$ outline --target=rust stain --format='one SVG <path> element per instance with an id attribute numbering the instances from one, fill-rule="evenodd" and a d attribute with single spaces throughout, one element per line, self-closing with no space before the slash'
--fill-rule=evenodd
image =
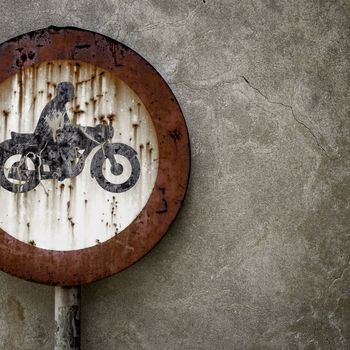
<path id="1" fill-rule="evenodd" d="M 115 121 L 116 117 L 116 115 L 114 114 L 110 114 L 106 116 L 108 117 L 107 118 L 109 122 L 109 125 L 112 126 L 114 121 Z"/>
<path id="2" fill-rule="evenodd" d="M 10 114 L 11 113 L 6 110 L 3 110 L 4 124 L 4 130 L 5 138 L 7 133 L 8 127 L 8 118 Z"/>
<path id="3" fill-rule="evenodd" d="M 181 136 L 181 135 L 178 129 L 176 128 L 170 131 L 169 132 L 170 137 L 172 138 L 174 142 L 176 142 L 180 140 Z"/>
<path id="4" fill-rule="evenodd" d="M 98 118 L 100 124 L 108 124 L 106 118 L 105 120 L 105 116 L 104 115 L 100 115 Z"/>

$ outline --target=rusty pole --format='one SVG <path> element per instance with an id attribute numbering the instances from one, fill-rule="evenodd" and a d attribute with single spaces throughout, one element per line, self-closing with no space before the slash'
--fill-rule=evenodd
<path id="1" fill-rule="evenodd" d="M 76 287 L 55 287 L 55 327 L 54 350 L 80 350 L 80 297 L 81 293 L 80 286 Z"/>

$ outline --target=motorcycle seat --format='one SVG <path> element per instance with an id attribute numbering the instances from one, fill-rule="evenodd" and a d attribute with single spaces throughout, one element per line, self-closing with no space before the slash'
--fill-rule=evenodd
<path id="1" fill-rule="evenodd" d="M 13 132 L 12 130 L 11 134 L 11 138 L 17 143 L 26 143 L 31 141 L 33 137 L 33 134 L 29 133 L 21 133 Z"/>

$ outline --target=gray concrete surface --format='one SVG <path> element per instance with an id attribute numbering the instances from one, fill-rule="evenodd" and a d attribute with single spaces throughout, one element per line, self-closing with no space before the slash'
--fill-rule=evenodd
<path id="1" fill-rule="evenodd" d="M 350 1 L 208 0 L 87 1 L 51 0 L 22 1 L 1 0 L 0 41 L 28 31 L 52 25 L 72 25 L 100 32 L 124 43 L 146 58 L 162 75 L 171 86 L 181 105 L 187 121 L 192 144 L 192 175 L 187 198 L 178 220 L 158 246 L 137 264 L 115 277 L 82 287 L 82 341 L 84 350 L 107 349 L 194 349 L 350 349 L 350 270 L 349 266 L 350 230 L 350 182 L 349 25 Z M 0 349 L 53 349 L 53 288 L 22 281 L 0 274 Z"/>

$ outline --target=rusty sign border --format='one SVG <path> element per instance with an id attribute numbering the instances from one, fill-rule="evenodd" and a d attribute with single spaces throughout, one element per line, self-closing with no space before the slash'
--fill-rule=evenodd
<path id="1" fill-rule="evenodd" d="M 171 90 L 159 73 L 144 59 L 133 50 L 115 40 L 97 33 L 73 27 L 49 27 L 28 33 L 7 41 L 0 45 L 0 83 L 23 68 L 46 61 L 59 60 L 77 60 L 93 64 L 109 71 L 128 85 L 140 98 L 151 116 L 158 137 L 159 159 L 157 179 L 147 204 L 132 223 L 116 236 L 93 247 L 72 251 L 55 251 L 38 248 L 22 242 L 13 237 L 0 228 L 0 269 L 15 276 L 28 280 L 51 285 L 71 286 L 92 282 L 113 275 L 130 266 L 151 250 L 165 234 L 178 214 L 187 189 L 190 169 L 190 148 L 187 127 L 180 107 Z"/>

